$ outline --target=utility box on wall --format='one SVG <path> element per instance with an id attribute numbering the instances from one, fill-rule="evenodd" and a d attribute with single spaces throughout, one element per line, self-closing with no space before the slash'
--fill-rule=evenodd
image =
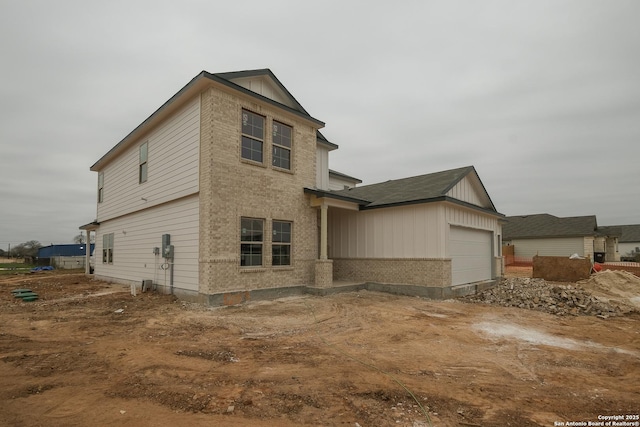
<path id="1" fill-rule="evenodd" d="M 170 234 L 163 234 L 162 237 L 162 242 L 161 249 L 162 251 L 161 253 L 164 257 L 164 253 L 165 255 L 167 249 L 166 249 L 170 244 Z"/>
<path id="2" fill-rule="evenodd" d="M 162 237 L 162 246 L 161 251 L 162 249 L 161 256 L 164 258 L 169 259 L 173 259 L 174 255 L 174 246 L 170 244 L 170 234 L 163 234 Z"/>

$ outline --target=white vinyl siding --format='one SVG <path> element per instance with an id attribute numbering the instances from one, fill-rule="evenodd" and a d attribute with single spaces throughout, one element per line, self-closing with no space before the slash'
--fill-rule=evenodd
<path id="1" fill-rule="evenodd" d="M 329 189 L 329 173 L 328 160 L 329 152 L 327 148 L 321 146 L 317 146 L 316 151 L 316 186 L 318 189 L 325 190 Z"/>
<path id="2" fill-rule="evenodd" d="M 98 206 L 98 221 L 101 222 L 196 193 L 199 189 L 199 150 L 200 128 L 200 101 L 198 97 L 185 104 L 177 113 L 157 127 L 141 140 L 148 141 L 148 162 L 153 163 L 153 167 L 148 169 L 147 183 L 139 186 L 139 142 L 130 146 L 126 152 L 104 168 L 104 193 L 109 195 Z"/>
<path id="3" fill-rule="evenodd" d="M 352 188 L 356 186 L 354 182 L 351 180 L 344 179 L 342 178 L 329 175 L 328 180 L 328 190 L 342 190 L 346 188 Z"/>
<path id="4" fill-rule="evenodd" d="M 620 255 L 625 256 L 638 248 L 640 248 L 640 242 L 627 242 L 623 243 L 618 243 L 618 251 Z"/>
<path id="5" fill-rule="evenodd" d="M 581 256 L 585 256 L 585 238 L 581 237 L 574 237 L 572 238 L 557 238 L 535 239 L 515 239 L 511 240 L 511 244 L 514 248 L 515 256 L 525 258 L 532 258 L 536 255 L 545 256 L 564 256 L 568 257 L 575 253 Z"/>
<path id="6" fill-rule="evenodd" d="M 153 248 L 161 246 L 163 234 L 171 234 L 171 244 L 175 247 L 174 268 L 174 287 L 192 291 L 198 291 L 198 269 L 199 203 L 196 195 L 122 217 L 101 223 L 97 233 L 94 254 L 102 254 L 102 235 L 113 233 L 114 255 L 113 265 L 109 264 L 95 263 L 95 276 L 104 276 L 118 280 L 140 282 L 148 278 L 161 285 L 169 286 L 169 271 L 160 270 L 160 266 L 164 261 L 161 255 L 153 255 Z"/>

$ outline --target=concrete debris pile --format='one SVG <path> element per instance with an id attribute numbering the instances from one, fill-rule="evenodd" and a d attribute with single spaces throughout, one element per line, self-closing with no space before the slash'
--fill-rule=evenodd
<path id="1" fill-rule="evenodd" d="M 578 285 L 550 283 L 538 278 L 505 278 L 495 287 L 485 290 L 477 294 L 464 297 L 464 301 L 492 304 L 508 307 L 516 307 L 535 310 L 563 316 L 568 315 L 584 315 L 597 316 L 603 318 L 620 315 L 634 310 L 633 306 L 620 301 L 615 301 L 601 296 L 597 296 Z"/>

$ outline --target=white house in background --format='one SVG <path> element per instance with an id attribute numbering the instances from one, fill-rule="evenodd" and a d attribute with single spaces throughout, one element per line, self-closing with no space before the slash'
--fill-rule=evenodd
<path id="1" fill-rule="evenodd" d="M 213 304 L 234 304 L 251 299 L 268 298 L 305 292 L 323 294 L 352 289 L 377 289 L 397 293 L 438 297 L 471 292 L 501 274 L 500 241 L 502 215 L 497 212 L 473 166 L 356 188 L 360 180 L 329 169 L 329 152 L 338 148 L 319 132 L 325 123 L 311 116 L 268 69 L 213 74 L 202 71 L 95 163 L 90 169 L 97 173 L 97 218 L 80 228 L 96 235 L 95 277 L 105 280 L 138 285 L 147 279 L 163 290 L 184 299 Z"/>
<path id="2" fill-rule="evenodd" d="M 557 217 L 549 214 L 531 214 L 533 215 L 508 216 L 503 227 L 504 234 L 503 239 L 504 244 L 514 246 L 514 254 L 517 259 L 532 259 L 534 255 L 547 256 L 568 256 L 575 254 L 601 262 L 608 261 L 619 261 L 618 242 L 618 231 L 597 226 L 596 216 Z"/>
<path id="3" fill-rule="evenodd" d="M 599 230 L 605 231 L 609 233 L 616 234 L 620 236 L 618 240 L 618 251 L 621 258 L 632 260 L 635 260 L 635 254 L 640 254 L 640 224 L 636 224 L 634 225 L 627 225 L 607 226 L 599 227 Z"/>

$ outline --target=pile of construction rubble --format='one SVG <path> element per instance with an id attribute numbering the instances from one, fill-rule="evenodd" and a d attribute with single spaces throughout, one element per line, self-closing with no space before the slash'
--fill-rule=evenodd
<path id="1" fill-rule="evenodd" d="M 640 278 L 630 275 L 629 281 L 636 290 L 638 298 L 621 298 L 617 294 L 609 292 L 596 292 L 604 288 L 598 284 L 607 283 L 606 276 L 602 276 L 603 272 L 593 276 L 589 279 L 576 283 L 550 283 L 538 278 L 506 278 L 494 287 L 463 298 L 464 301 L 499 305 L 507 307 L 516 307 L 536 310 L 558 315 L 589 315 L 605 318 L 639 310 L 638 306 L 634 303 L 640 299 Z M 634 279 L 638 281 L 636 289 Z"/>

